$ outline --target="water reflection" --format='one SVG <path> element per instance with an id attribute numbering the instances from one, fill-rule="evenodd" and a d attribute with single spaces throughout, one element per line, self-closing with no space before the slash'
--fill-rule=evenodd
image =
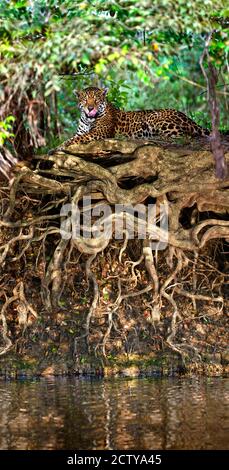
<path id="1" fill-rule="evenodd" d="M 44 379 L 37 381 L 0 382 L 0 449 L 151 449 L 229 449 L 228 435 L 229 427 L 229 379 L 182 379 L 98 380 L 76 379 Z"/>

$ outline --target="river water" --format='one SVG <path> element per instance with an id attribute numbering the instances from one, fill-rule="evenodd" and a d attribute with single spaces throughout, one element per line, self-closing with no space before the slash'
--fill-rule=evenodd
<path id="1" fill-rule="evenodd" d="M 81 378 L 50 378 L 31 381 L 27 380 L 0 382 L 0 449 L 72 449 L 76 450 L 109 449 L 115 450 L 124 449 L 229 449 L 229 378 L 177 378 L 135 379 L 131 380 L 117 379 L 108 380 L 100 379 L 93 380 Z"/>

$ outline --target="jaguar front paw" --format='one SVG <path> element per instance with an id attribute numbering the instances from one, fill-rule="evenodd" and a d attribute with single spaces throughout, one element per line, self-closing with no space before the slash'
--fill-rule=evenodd
<path id="1" fill-rule="evenodd" d="M 48 155 L 52 155 L 56 152 L 56 148 L 55 148 L 53 149 L 52 149 L 48 151 Z"/>
<path id="2" fill-rule="evenodd" d="M 48 151 L 48 155 L 52 155 L 59 151 L 61 151 L 65 149 L 62 147 L 57 147 Z"/>

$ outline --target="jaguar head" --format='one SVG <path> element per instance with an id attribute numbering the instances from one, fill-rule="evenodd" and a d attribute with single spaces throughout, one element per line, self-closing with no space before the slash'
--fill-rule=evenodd
<path id="1" fill-rule="evenodd" d="M 78 106 L 81 112 L 84 112 L 88 118 L 95 118 L 103 113 L 106 107 L 107 101 L 106 96 L 108 89 L 106 88 L 89 87 L 81 91 L 76 91 L 75 93 L 78 99 Z"/>

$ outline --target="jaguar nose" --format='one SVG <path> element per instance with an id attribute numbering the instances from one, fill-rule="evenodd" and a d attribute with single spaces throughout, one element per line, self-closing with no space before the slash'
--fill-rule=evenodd
<path id="1" fill-rule="evenodd" d="M 92 106 L 88 106 L 88 110 L 91 111 L 95 108 Z"/>

